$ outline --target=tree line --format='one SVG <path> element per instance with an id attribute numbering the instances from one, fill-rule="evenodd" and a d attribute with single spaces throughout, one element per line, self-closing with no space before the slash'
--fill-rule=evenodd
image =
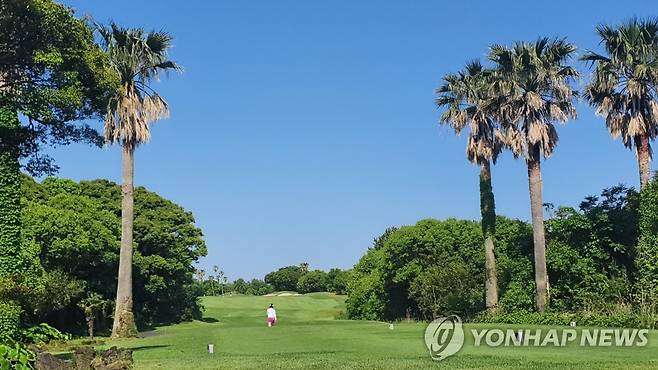
<path id="1" fill-rule="evenodd" d="M 195 274 L 196 282 L 201 288 L 205 295 L 210 296 L 229 294 L 263 295 L 275 292 L 290 291 L 302 293 L 323 292 L 331 292 L 337 294 L 345 294 L 350 271 L 337 268 L 333 268 L 328 271 L 318 270 L 309 270 L 309 263 L 302 263 L 298 265 L 293 265 L 282 267 L 265 275 L 264 279 L 253 279 L 249 281 L 239 278 L 231 282 L 217 266 L 213 266 L 214 275 L 208 273 L 202 269 L 197 269 Z"/>
<path id="2" fill-rule="evenodd" d="M 374 320 L 420 319 L 427 320 L 455 313 L 470 321 L 503 322 L 519 324 L 568 325 L 574 320 L 582 326 L 658 328 L 658 314 L 655 303 L 658 284 L 656 229 L 658 225 L 658 181 L 652 181 L 641 195 L 633 189 L 620 185 L 605 189 L 600 195 L 586 197 L 578 208 L 566 207 L 550 208 L 551 217 L 546 222 L 547 246 L 547 272 L 551 283 L 545 313 L 536 313 L 535 288 L 531 283 L 534 275 L 534 245 L 532 224 L 497 215 L 495 235 L 499 302 L 495 310 L 489 308 L 486 252 L 482 246 L 486 237 L 479 222 L 454 219 L 440 221 L 431 219 L 423 220 L 414 225 L 388 229 L 378 238 L 354 267 L 347 285 L 347 313 L 349 318 Z"/>

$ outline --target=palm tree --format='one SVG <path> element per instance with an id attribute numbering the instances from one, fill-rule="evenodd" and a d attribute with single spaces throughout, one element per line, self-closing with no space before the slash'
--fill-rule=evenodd
<path id="1" fill-rule="evenodd" d="M 117 291 L 112 337 L 128 337 L 136 334 L 133 310 L 132 279 L 133 229 L 133 200 L 134 150 L 140 144 L 148 142 L 150 135 L 150 123 L 168 116 L 169 108 L 167 104 L 148 84 L 162 72 L 173 70 L 180 71 L 180 67 L 175 63 L 167 59 L 167 50 L 172 46 L 172 37 L 164 32 L 154 32 L 145 33 L 141 28 L 128 29 L 112 24 L 108 27 L 98 26 L 103 47 L 119 77 L 121 82 L 120 92 L 109 101 L 104 128 L 105 141 L 109 144 L 120 143 L 122 147 L 123 166 L 121 243 Z"/>
<path id="2" fill-rule="evenodd" d="M 570 118 L 576 118 L 574 101 L 578 94 L 569 84 L 578 77 L 578 72 L 567 64 L 576 49 L 574 45 L 562 39 L 541 38 L 532 43 L 519 42 L 510 47 L 495 45 L 490 48 L 489 59 L 495 63 L 496 79 L 495 89 L 500 101 L 498 111 L 506 142 L 516 157 L 522 156 L 527 162 L 533 231 L 536 291 L 536 305 L 539 312 L 544 312 L 548 298 L 548 278 L 546 264 L 545 237 L 542 196 L 541 157 L 548 158 L 552 153 L 558 142 L 558 136 L 554 126 L 555 122 L 565 123 Z"/>
<path id="3" fill-rule="evenodd" d="M 585 90 L 585 96 L 591 105 L 597 108 L 596 113 L 606 118 L 606 125 L 613 137 L 621 137 L 625 146 L 631 149 L 635 148 L 638 159 L 641 189 L 644 189 L 650 180 L 651 141 L 658 133 L 658 108 L 656 84 L 658 83 L 658 18 L 641 20 L 633 19 L 615 29 L 606 25 L 599 25 L 596 29 L 607 55 L 588 52 L 581 59 L 590 63 L 595 69 L 593 76 Z"/>
<path id="4" fill-rule="evenodd" d="M 495 220 L 495 205 L 491 179 L 491 162 L 496 162 L 497 157 L 501 151 L 499 136 L 495 121 L 496 105 L 490 93 L 493 74 L 489 71 L 484 69 L 478 60 L 467 64 L 466 69 L 455 75 L 447 75 L 443 77 L 444 82 L 437 90 L 438 97 L 436 102 L 439 107 L 447 107 L 440 119 L 440 123 L 450 125 L 458 135 L 466 126 L 469 131 L 466 154 L 469 161 L 480 166 L 480 199 L 481 221 L 484 238 L 486 280 L 485 284 L 487 309 L 494 310 L 498 303 L 496 263 L 494 250 Z"/>

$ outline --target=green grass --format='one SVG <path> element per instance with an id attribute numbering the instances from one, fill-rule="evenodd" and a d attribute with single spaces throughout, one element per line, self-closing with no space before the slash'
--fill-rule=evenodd
<path id="1" fill-rule="evenodd" d="M 424 345 L 423 336 L 425 325 L 421 323 L 398 323 L 392 331 L 386 323 L 376 322 L 339 320 L 334 319 L 344 310 L 344 297 L 326 294 L 310 294 L 305 296 L 270 297 L 235 296 L 231 297 L 208 297 L 203 300 L 206 311 L 204 320 L 159 328 L 147 338 L 111 341 L 106 344 L 133 348 L 137 369 L 374 369 L 430 369 L 434 368 L 491 369 L 658 369 L 658 331 L 651 332 L 648 347 L 602 348 L 570 346 L 565 348 L 503 347 L 496 348 L 474 347 L 472 338 L 467 338 L 467 343 L 459 353 L 441 362 L 432 362 Z M 268 303 L 275 303 L 280 322 L 273 328 L 266 327 L 264 314 Z M 207 343 L 215 343 L 215 355 L 208 354 L 206 348 Z M 466 325 L 466 330 L 474 328 L 490 328 L 491 324 Z"/>

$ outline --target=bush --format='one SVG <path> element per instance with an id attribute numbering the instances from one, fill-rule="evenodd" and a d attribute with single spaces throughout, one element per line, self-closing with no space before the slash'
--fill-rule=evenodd
<path id="1" fill-rule="evenodd" d="M 19 338 L 22 343 L 29 344 L 46 344 L 52 340 L 66 340 L 71 339 L 69 335 L 63 333 L 57 329 L 45 323 L 42 323 L 38 325 L 27 329 L 22 330 L 19 335 Z"/>
<path id="2" fill-rule="evenodd" d="M 494 313 L 489 313 L 485 312 L 473 318 L 471 321 L 481 323 L 499 323 L 512 324 L 535 325 L 562 326 L 569 326 L 571 322 L 576 322 L 578 326 L 606 327 L 613 328 L 637 328 L 654 329 L 658 327 L 656 322 L 650 323 L 644 322 L 641 313 L 626 309 L 620 309 L 615 312 L 610 313 L 594 312 L 589 312 L 585 311 L 572 313 L 564 312 L 550 312 L 540 313 L 527 311 L 505 312 L 501 310 Z"/>
<path id="3" fill-rule="evenodd" d="M 0 301 L 0 337 L 11 338 L 16 338 L 20 326 L 21 314 L 22 312 L 21 307 L 12 301 Z"/>
<path id="4" fill-rule="evenodd" d="M 34 353 L 21 344 L 13 341 L 10 341 L 4 344 L 0 344 L 0 369 L 15 370 L 30 370 L 34 369 L 33 365 L 36 359 L 36 357 Z"/>

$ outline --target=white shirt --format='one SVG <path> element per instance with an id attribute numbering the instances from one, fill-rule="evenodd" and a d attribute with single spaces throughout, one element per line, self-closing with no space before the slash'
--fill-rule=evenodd
<path id="1" fill-rule="evenodd" d="M 274 308 L 268 308 L 267 311 L 267 317 L 270 318 L 274 318 L 272 319 L 276 320 L 276 312 Z"/>

